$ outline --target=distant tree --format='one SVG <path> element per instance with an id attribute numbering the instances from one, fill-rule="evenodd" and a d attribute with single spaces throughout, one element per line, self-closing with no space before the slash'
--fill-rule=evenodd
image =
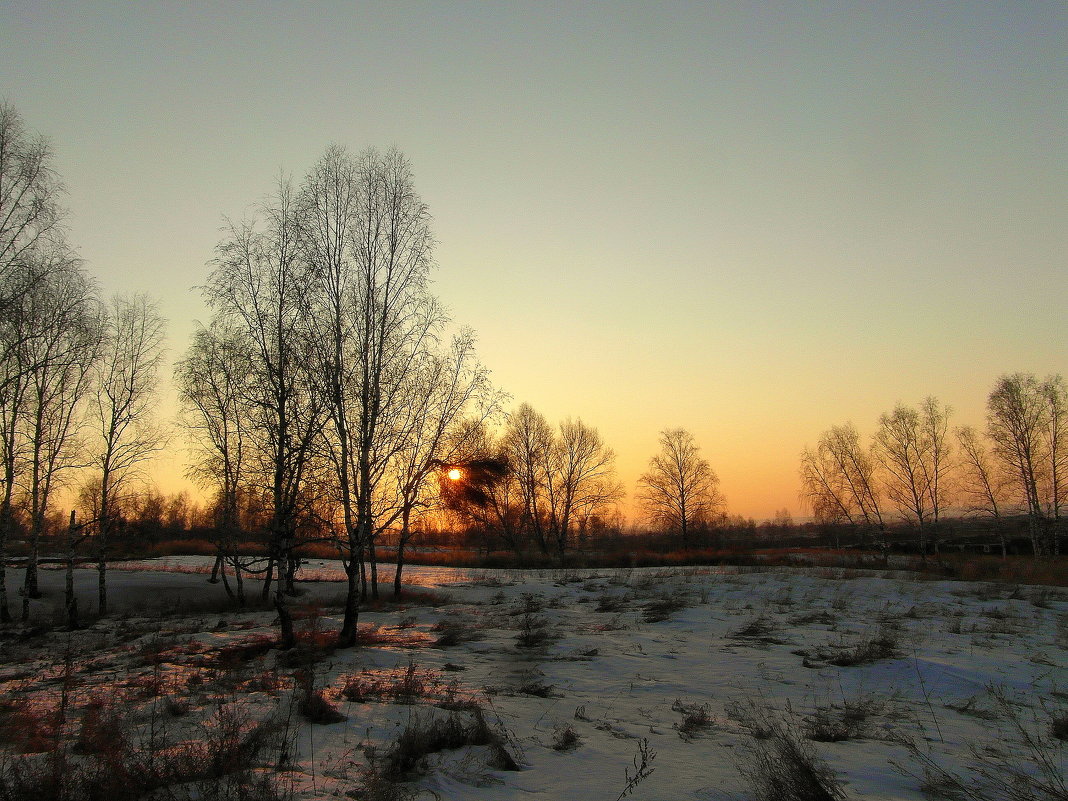
<path id="1" fill-rule="evenodd" d="M 1046 377 L 1039 389 L 1045 401 L 1046 411 L 1044 442 L 1047 459 L 1047 513 L 1056 523 L 1061 517 L 1061 510 L 1066 501 L 1065 495 L 1068 490 L 1068 386 L 1060 375 Z"/>
<path id="2" fill-rule="evenodd" d="M 955 430 L 960 456 L 960 491 L 969 514 L 987 516 L 993 521 L 999 536 L 1003 559 L 1007 554 L 1007 544 L 1001 522 L 1003 511 L 1006 505 L 1007 491 L 1011 478 L 1000 463 L 992 457 L 979 431 L 971 426 L 962 426 Z"/>
<path id="3" fill-rule="evenodd" d="M 929 452 L 929 458 L 923 463 L 933 522 L 937 525 L 940 521 L 943 513 L 952 500 L 952 483 L 949 479 L 953 469 L 952 445 L 949 439 L 949 419 L 953 412 L 952 407 L 942 404 L 934 396 L 929 396 L 920 404 L 920 415 L 921 431 Z M 934 547 L 937 553 L 937 540 Z"/>
<path id="4" fill-rule="evenodd" d="M 394 597 L 400 596 L 405 549 L 413 534 L 413 523 L 420 510 L 427 510 L 432 506 L 435 486 L 429 478 L 448 464 L 462 464 L 476 434 L 476 426 L 498 412 L 501 396 L 492 390 L 487 370 L 475 360 L 474 337 L 469 330 L 456 335 L 447 351 L 426 353 L 419 361 L 418 367 L 410 372 L 411 381 L 405 393 L 407 413 L 402 418 L 404 423 L 398 432 L 401 443 L 394 457 L 390 472 L 393 479 L 394 510 L 378 525 L 394 525 L 398 522 Z"/>
<path id="5" fill-rule="evenodd" d="M 720 480 L 707 461 L 700 456 L 700 450 L 692 434 L 683 428 L 662 430 L 660 437 L 661 451 L 650 460 L 650 469 L 639 477 L 637 497 L 648 519 L 663 530 L 679 533 L 685 545 L 688 539 L 695 526 L 710 523 L 726 506 L 718 487 Z"/>
<path id="6" fill-rule="evenodd" d="M 1000 377 L 987 400 L 987 433 L 993 445 L 993 453 L 1011 475 L 1027 513 L 1033 550 L 1036 556 L 1046 555 L 1053 550 L 1045 524 L 1046 520 L 1043 487 L 1047 480 L 1048 468 L 1052 462 L 1049 452 L 1050 428 L 1048 397 L 1035 375 L 1017 373 Z"/>
<path id="7" fill-rule="evenodd" d="M 445 469 L 437 474 L 438 492 L 445 510 L 457 517 L 462 525 L 479 535 L 488 549 L 490 538 L 496 538 L 517 554 L 521 554 L 527 544 L 524 534 L 524 506 L 522 493 L 502 444 L 489 430 L 484 420 L 465 420 L 458 425 L 455 434 L 463 446 L 456 449 L 454 461 L 463 465 L 460 480 L 452 480 Z"/>
<path id="8" fill-rule="evenodd" d="M 96 537 L 98 565 L 98 605 L 100 615 L 107 614 L 106 560 L 109 540 L 115 521 L 115 504 L 128 484 L 135 480 L 143 463 L 166 445 L 166 434 L 156 422 L 154 415 L 157 398 L 158 371 L 163 358 L 163 343 L 166 324 L 155 302 L 143 295 L 119 296 L 112 299 L 107 315 L 97 377 L 94 420 L 97 436 L 95 458 L 99 479 L 99 506 Z"/>
<path id="9" fill-rule="evenodd" d="M 555 503 L 553 531 L 558 553 L 562 557 L 573 536 L 576 523 L 603 512 L 625 494 L 615 475 L 615 452 L 603 442 L 598 431 L 579 420 L 566 419 L 559 425 L 559 434 L 556 440 L 554 464 L 556 469 L 554 499 Z"/>
<path id="10" fill-rule="evenodd" d="M 946 439 L 950 409 L 941 405 L 934 397 L 928 397 L 918 409 L 899 403 L 892 412 L 881 416 L 875 438 L 874 454 L 882 468 L 886 495 L 904 520 L 917 527 L 921 554 L 927 556 L 929 537 L 938 531 L 930 527 L 939 522 L 944 507 L 949 466 L 949 448 Z M 932 544 L 937 554 L 938 544 L 936 535 Z"/>
<path id="11" fill-rule="evenodd" d="M 874 531 L 880 535 L 885 554 L 887 532 L 876 475 L 876 465 L 870 451 L 862 446 L 859 433 L 852 423 L 832 427 L 822 434 L 815 450 L 807 449 L 802 453 L 801 466 L 802 500 L 813 509 L 815 517 L 822 522 L 847 523 L 859 528 L 865 534 Z"/>
<path id="12" fill-rule="evenodd" d="M 551 537 L 549 527 L 557 489 L 555 485 L 556 472 L 554 462 L 554 432 L 545 417 L 524 402 L 510 415 L 502 438 L 503 454 L 518 485 L 522 500 L 524 529 L 543 554 L 550 553 Z"/>

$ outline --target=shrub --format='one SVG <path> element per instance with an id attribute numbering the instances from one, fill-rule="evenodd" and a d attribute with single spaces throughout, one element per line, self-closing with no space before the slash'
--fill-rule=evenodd
<path id="1" fill-rule="evenodd" d="M 467 641 L 479 639 L 482 635 L 467 620 L 454 618 L 444 618 L 432 628 L 440 634 L 433 643 L 434 647 L 442 648 L 455 646 Z"/>
<path id="2" fill-rule="evenodd" d="M 729 634 L 731 638 L 745 640 L 753 640 L 770 644 L 780 644 L 782 640 L 771 635 L 776 631 L 774 624 L 764 615 L 760 615 Z"/>
<path id="3" fill-rule="evenodd" d="M 204 728 L 201 740 L 179 743 L 172 742 L 165 727 L 155 727 L 148 741 L 135 741 L 125 720 L 116 718 L 122 735 L 102 741 L 103 729 L 96 729 L 102 735 L 85 737 L 90 746 L 81 758 L 71 758 L 64 747 L 58 747 L 44 758 L 26 757 L 0 759 L 0 801 L 77 801 L 99 799 L 110 801 L 134 801 L 148 797 L 178 801 L 235 799 L 239 801 L 282 801 L 292 795 L 278 784 L 277 774 L 255 770 L 268 751 L 285 748 L 280 726 L 273 720 L 253 724 L 231 705 L 222 705 Z M 90 706 L 101 711 L 100 721 L 112 719 L 105 705 Z"/>
<path id="4" fill-rule="evenodd" d="M 899 645 L 896 636 L 884 628 L 871 639 L 865 640 L 832 656 L 828 661 L 832 664 L 838 666 L 853 666 L 871 663 L 883 659 L 896 658 L 899 654 Z"/>

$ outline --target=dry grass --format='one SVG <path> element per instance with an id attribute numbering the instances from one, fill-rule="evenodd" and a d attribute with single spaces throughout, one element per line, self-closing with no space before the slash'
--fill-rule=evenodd
<path id="1" fill-rule="evenodd" d="M 775 718 L 760 712 L 752 727 L 763 736 L 753 739 L 737 768 L 746 784 L 750 801 L 841 801 L 846 797 L 839 781 L 828 765 L 818 757 L 812 747 L 801 738 L 788 721 Z"/>

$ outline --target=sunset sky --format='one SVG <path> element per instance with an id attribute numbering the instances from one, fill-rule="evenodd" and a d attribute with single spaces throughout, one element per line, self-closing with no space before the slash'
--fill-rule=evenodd
<path id="1" fill-rule="evenodd" d="M 145 291 L 159 298 L 170 323 L 170 356 L 184 352 L 195 320 L 209 316 L 199 293 L 225 216 L 241 218 L 285 171 L 299 179 L 330 143 L 400 149 L 410 158 L 438 238 L 435 287 L 457 324 L 473 327 L 496 384 L 554 421 L 573 415 L 596 427 L 618 454 L 619 475 L 630 493 L 665 427 L 689 428 L 718 473 L 731 511 L 760 519 L 785 506 L 799 517 L 797 455 L 829 426 L 850 420 L 870 434 L 880 413 L 931 394 L 956 408 L 955 423 L 982 423 L 986 393 L 1005 372 L 1068 373 L 1068 3 L 1045 3 L 184 3 L 27 3 L 0 4 L 0 95 L 51 141 L 68 191 L 69 237 L 105 291 Z M 179 460 L 158 474 L 165 492 L 182 486 Z"/>

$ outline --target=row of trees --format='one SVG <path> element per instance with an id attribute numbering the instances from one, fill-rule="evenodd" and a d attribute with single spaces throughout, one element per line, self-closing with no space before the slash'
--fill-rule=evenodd
<path id="1" fill-rule="evenodd" d="M 580 420 L 565 419 L 555 427 L 529 405 L 523 404 L 513 413 L 497 436 L 484 427 L 471 440 L 470 477 L 446 493 L 446 506 L 459 514 L 462 522 L 496 538 L 517 553 L 531 550 L 562 556 L 578 537 L 620 526 L 618 504 L 625 492 L 615 473 L 615 455 L 595 430 Z M 719 490 L 719 480 L 688 430 L 668 428 L 660 434 L 660 449 L 638 481 L 637 500 L 647 521 L 658 531 L 680 535 L 683 546 L 689 543 L 690 535 L 724 520 L 725 502 Z"/>
<path id="2" fill-rule="evenodd" d="M 1005 517 L 1025 514 L 1034 555 L 1050 555 L 1059 552 L 1059 530 L 1068 482 L 1068 436 L 1064 425 L 1068 415 L 1068 388 L 1059 374 L 1040 381 L 1035 375 L 1017 373 L 999 378 L 988 397 L 986 426 L 982 431 L 972 426 L 950 427 L 951 409 L 930 396 L 915 408 L 901 403 L 880 418 L 875 434 L 866 446 L 853 423 L 833 427 L 822 434 L 815 448 L 806 448 L 801 457 L 802 497 L 820 522 L 850 524 L 877 535 L 886 545 L 890 522 L 903 522 L 917 531 L 922 554 L 938 550 L 939 523 L 948 512 L 985 516 L 999 524 Z M 1003 553 L 1006 549 L 1003 526 L 998 526 Z"/>
<path id="3" fill-rule="evenodd" d="M 175 375 L 188 442 L 195 451 L 191 474 L 212 491 L 220 562 L 234 573 L 239 598 L 242 572 L 254 566 L 235 551 L 238 543 L 261 533 L 270 557 L 259 571 L 278 611 L 284 645 L 294 641 L 288 603 L 296 543 L 317 537 L 334 543 L 345 562 L 348 584 L 342 643 L 354 642 L 359 599 L 378 587 L 376 547 L 388 531 L 402 566 L 405 546 L 425 515 L 449 502 L 460 516 L 491 530 L 512 548 L 563 554 L 581 534 L 615 516 L 622 489 L 615 475 L 614 454 L 595 429 L 576 419 L 552 426 L 529 406 L 521 405 L 498 431 L 502 400 L 477 360 L 470 330 L 448 335 L 448 317 L 428 289 L 434 251 L 429 211 L 415 190 L 409 163 L 398 151 L 353 153 L 331 146 L 301 181 L 283 180 L 250 218 L 227 225 L 203 293 L 212 314 L 176 365 Z M 67 527 L 68 554 L 90 534 L 98 555 L 100 612 L 107 613 L 106 545 L 130 513 L 138 467 L 168 441 L 152 416 L 165 327 L 155 305 L 143 296 L 103 299 L 63 235 L 62 190 L 46 140 L 28 133 L 16 110 L 0 106 L 0 442 L 0 565 L 9 539 L 17 532 L 31 543 L 25 597 L 36 595 L 37 549 L 58 489 L 74 489 L 87 514 Z M 687 432 L 663 432 L 663 451 L 640 481 L 641 497 L 652 521 L 686 535 L 722 512 L 716 478 Z M 0 566 L 0 618 L 11 618 Z M 462 466 L 459 480 L 444 480 L 449 466 Z"/>
<path id="4" fill-rule="evenodd" d="M 48 141 L 27 131 L 18 112 L 6 102 L 0 106 L 0 420 L 0 622 L 11 620 L 4 568 L 7 541 L 16 529 L 16 510 L 22 510 L 30 548 L 22 592 L 26 599 L 37 596 L 38 549 L 52 498 L 75 468 L 90 469 L 99 573 L 99 604 L 101 613 L 107 612 L 105 553 L 115 497 L 136 474 L 137 466 L 164 443 L 147 419 L 153 404 L 165 325 L 154 304 L 143 297 L 116 297 L 105 303 L 63 235 L 62 186 L 54 170 Z M 70 525 L 71 544 L 85 532 Z"/>

